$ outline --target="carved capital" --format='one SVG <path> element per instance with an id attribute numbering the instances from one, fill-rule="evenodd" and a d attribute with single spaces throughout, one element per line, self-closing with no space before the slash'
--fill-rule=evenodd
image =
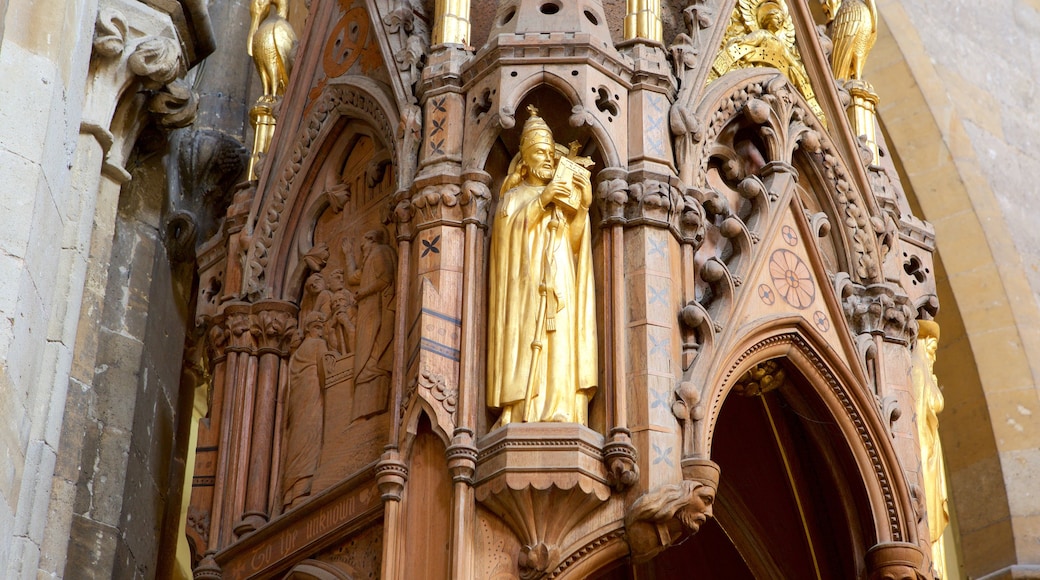
<path id="1" fill-rule="evenodd" d="M 491 201 L 491 195 L 490 186 L 492 179 L 488 173 L 478 170 L 466 172 L 459 200 L 462 207 L 464 223 L 474 223 L 481 227 L 486 227 L 488 220 L 488 214 Z"/>
<path id="2" fill-rule="evenodd" d="M 629 183 L 627 204 L 625 210 L 626 225 L 647 225 L 666 228 L 671 227 L 686 207 L 684 198 L 678 189 L 665 180 L 649 177 L 645 179 L 637 179 Z"/>
<path id="3" fill-rule="evenodd" d="M 618 491 L 623 491 L 636 483 L 639 477 L 636 450 L 632 443 L 630 430 L 622 428 L 613 428 L 610 440 L 605 443 L 603 453 L 608 472 L 608 479 L 612 488 Z"/>
<path id="4" fill-rule="evenodd" d="M 864 286 L 851 282 L 847 274 L 841 273 L 836 279 L 836 290 L 841 297 L 845 314 L 853 331 L 858 334 L 882 335 L 885 340 L 909 346 L 917 336 L 916 310 L 907 295 L 897 286 L 887 283 Z"/>
<path id="5" fill-rule="evenodd" d="M 383 501 L 401 501 L 403 491 L 408 475 L 407 465 L 402 461 L 399 452 L 395 449 L 390 449 L 385 452 L 376 466 L 375 471 L 377 482 Z"/>
<path id="6" fill-rule="evenodd" d="M 423 186 L 411 199 L 411 205 L 415 211 L 414 215 L 417 229 L 422 229 L 436 225 L 453 224 L 461 224 L 463 219 L 463 211 L 460 205 L 462 190 L 459 185 L 451 183 Z"/>
<path id="7" fill-rule="evenodd" d="M 599 205 L 604 227 L 623 223 L 625 207 L 628 201 L 628 194 L 629 185 L 627 179 L 627 171 L 621 168 L 609 167 L 600 171 L 597 176 L 598 180 L 596 191 L 596 200 Z"/>
<path id="8" fill-rule="evenodd" d="M 633 561 L 637 563 L 648 561 L 667 548 L 698 532 L 702 524 L 713 516 L 713 505 L 717 487 L 717 479 L 704 478 L 700 480 L 686 479 L 676 484 L 666 484 L 651 489 L 637 499 L 628 510 L 625 519 L 626 534 Z"/>
<path id="9" fill-rule="evenodd" d="M 462 482 L 472 486 L 478 452 L 473 436 L 473 432 L 469 429 L 457 428 L 451 444 L 446 451 L 448 466 L 454 482 Z"/>
<path id="10" fill-rule="evenodd" d="M 227 348 L 228 352 L 251 352 L 255 347 L 254 337 L 251 331 L 252 321 L 250 304 L 245 303 L 234 303 L 228 305 L 224 312 L 226 327 L 229 333 L 229 344 Z"/>
<path id="11" fill-rule="evenodd" d="M 254 305 L 250 331 L 253 335 L 257 349 L 258 354 L 262 355 L 270 353 L 285 357 L 289 355 L 290 348 L 298 332 L 297 323 L 298 309 L 296 305 L 288 302 L 271 300 L 260 302 Z"/>
<path id="12" fill-rule="evenodd" d="M 226 350 L 229 344 L 230 338 L 230 332 L 226 324 L 223 316 L 212 318 L 208 318 L 203 321 L 209 326 L 206 332 L 206 343 L 210 364 L 215 365 L 226 359 Z"/>
<path id="13" fill-rule="evenodd" d="M 918 545 L 902 542 L 887 542 L 873 546 L 866 554 L 867 568 L 870 580 L 925 580 L 931 578 L 931 573 L 926 573 L 928 560 L 923 550 Z"/>

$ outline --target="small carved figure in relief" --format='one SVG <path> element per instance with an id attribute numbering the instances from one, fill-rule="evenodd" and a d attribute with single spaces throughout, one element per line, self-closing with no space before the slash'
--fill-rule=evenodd
<path id="1" fill-rule="evenodd" d="M 732 70 L 756 67 L 772 67 L 780 70 L 802 94 L 813 111 L 821 120 L 825 117 L 816 99 L 795 41 L 795 30 L 784 0 L 739 0 L 730 23 L 725 33 L 722 49 L 718 53 L 708 77 L 708 83 Z"/>
<path id="2" fill-rule="evenodd" d="M 822 0 L 824 10 L 831 23 L 831 37 L 833 48 L 831 57 L 834 79 L 852 79 L 861 80 L 866 59 L 877 38 L 877 13 L 874 0 Z"/>
<path id="3" fill-rule="evenodd" d="M 353 400 L 352 419 L 359 419 L 383 412 L 387 409 L 393 353 L 391 348 L 394 332 L 396 255 L 389 243 L 389 235 L 384 228 L 367 231 L 362 237 L 360 261 L 356 257 L 350 241 L 344 240 L 343 248 L 347 263 L 346 280 L 349 285 L 356 286 L 355 295 L 357 305 L 354 371 L 355 390 Z"/>
<path id="4" fill-rule="evenodd" d="M 663 485 L 647 492 L 633 504 L 625 518 L 626 533 L 633 561 L 637 563 L 648 561 L 667 548 L 698 532 L 707 519 L 713 517 L 713 506 L 716 489 L 702 482 L 688 479 L 676 484 Z"/>
<path id="5" fill-rule="evenodd" d="M 290 359 L 289 366 L 289 381 L 286 402 L 286 418 L 284 440 L 284 469 L 282 475 L 282 505 L 285 510 L 295 507 L 302 499 L 310 495 L 313 477 L 319 461 L 322 444 L 324 403 L 323 398 L 324 379 L 323 358 L 328 349 L 324 336 L 325 317 L 321 312 L 311 311 L 306 314 L 304 320 L 304 339 Z"/>
<path id="6" fill-rule="evenodd" d="M 332 292 L 329 291 L 323 274 L 319 272 L 313 272 L 307 278 L 304 289 L 304 294 L 301 300 L 300 307 L 299 324 L 301 328 L 304 327 L 304 322 L 308 313 L 313 312 L 320 312 L 327 321 L 331 316 L 331 310 Z"/>
<path id="7" fill-rule="evenodd" d="M 588 402 L 597 387 L 598 365 L 593 268 L 589 214 L 591 191 L 589 172 L 555 144 L 552 132 L 533 107 L 529 107 L 530 116 L 523 128 L 519 153 L 513 160 L 509 176 L 505 179 L 493 226 L 490 256 L 490 280 L 488 350 L 488 406 L 502 411 L 497 427 L 512 422 L 549 421 L 587 423 Z"/>
<path id="8" fill-rule="evenodd" d="M 288 20 L 289 0 L 252 0 L 250 4 L 251 20 L 249 40 L 247 51 L 253 59 L 260 76 L 264 98 L 270 102 L 284 94 L 289 78 L 297 47 L 297 36 Z"/>
<path id="9" fill-rule="evenodd" d="M 345 288 L 343 269 L 336 268 L 327 274 L 329 290 L 331 294 L 330 309 L 331 315 L 326 324 L 326 334 L 329 348 L 342 356 L 354 352 L 354 345 L 357 314 L 357 304 L 353 294 Z"/>

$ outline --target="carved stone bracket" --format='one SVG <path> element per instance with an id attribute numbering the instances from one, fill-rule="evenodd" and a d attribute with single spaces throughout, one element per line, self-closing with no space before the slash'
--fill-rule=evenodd
<path id="1" fill-rule="evenodd" d="M 603 437 L 579 424 L 563 423 L 510 423 L 486 436 L 479 444 L 475 489 L 477 500 L 505 521 L 520 539 L 522 547 L 518 562 L 523 579 L 540 577 L 557 565 L 566 554 L 562 554 L 563 543 L 570 531 L 610 498 L 609 480 L 603 461 Z"/>
<path id="2" fill-rule="evenodd" d="M 907 295 L 896 285 L 889 283 L 875 284 L 864 286 L 851 282 L 847 273 L 839 273 L 835 280 L 836 291 L 841 298 L 846 317 L 854 333 L 859 334 L 881 335 L 887 341 L 909 346 L 917 337 L 916 310 Z"/>
<path id="3" fill-rule="evenodd" d="M 235 184 L 245 167 L 249 152 L 236 139 L 219 131 L 203 130 L 175 131 L 171 136 L 172 155 L 167 160 L 168 209 L 164 219 L 163 238 L 171 259 L 186 261 L 195 260 L 198 242 L 208 240 L 217 233 L 218 224 L 225 215 L 231 202 Z"/>
<path id="4" fill-rule="evenodd" d="M 637 563 L 648 561 L 661 552 L 698 532 L 702 524 L 713 516 L 713 505 L 718 486 L 719 467 L 709 460 L 684 460 L 684 478 L 680 483 L 660 485 L 648 491 L 637 499 L 628 510 L 625 519 L 626 536 L 629 544 L 633 561 Z"/>
<path id="5" fill-rule="evenodd" d="M 928 572 L 928 560 L 926 555 L 920 547 L 914 544 L 902 542 L 886 542 L 874 546 L 866 554 L 867 569 L 870 580 L 924 580 L 929 579 L 933 576 Z"/>

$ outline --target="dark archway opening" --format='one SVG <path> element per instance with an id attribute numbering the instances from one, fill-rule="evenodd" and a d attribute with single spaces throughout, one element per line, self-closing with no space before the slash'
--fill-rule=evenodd
<path id="1" fill-rule="evenodd" d="M 713 434 L 712 459 L 720 465 L 722 475 L 714 509 L 715 518 L 703 526 L 699 532 L 680 545 L 671 547 L 649 563 L 635 567 L 626 563 L 598 577 L 613 580 L 661 580 L 695 574 L 698 579 L 844 579 L 865 577 L 863 553 L 873 542 L 872 521 L 866 491 L 843 432 L 806 379 L 785 362 L 779 360 L 787 378 L 782 387 L 763 394 L 742 397 L 734 390 L 725 402 Z"/>

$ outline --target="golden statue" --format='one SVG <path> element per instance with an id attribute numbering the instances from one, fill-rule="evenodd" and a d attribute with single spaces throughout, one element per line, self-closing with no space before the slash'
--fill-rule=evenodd
<path id="1" fill-rule="evenodd" d="M 250 5 L 251 23 L 247 52 L 253 58 L 261 79 L 264 97 L 271 99 L 284 94 L 288 81 L 297 48 L 296 34 L 288 20 L 289 0 L 252 0 Z"/>
<path id="2" fill-rule="evenodd" d="M 877 14 L 874 0 L 823 0 L 825 13 L 831 22 L 831 38 L 833 43 L 832 60 L 832 68 L 835 79 L 862 79 L 863 69 L 867 57 L 877 38 Z"/>
<path id="3" fill-rule="evenodd" d="M 496 426 L 517 422 L 549 421 L 587 423 L 588 402 L 596 390 L 598 371 L 594 281 L 589 214 L 592 192 L 587 158 L 576 157 L 576 145 L 569 150 L 555 144 L 551 130 L 530 105 L 530 116 L 524 126 L 518 153 L 503 184 L 493 226 L 491 243 L 488 351 L 488 406 L 503 410 Z"/>
<path id="4" fill-rule="evenodd" d="M 813 113 L 821 120 L 825 120 L 825 116 L 816 98 L 796 44 L 794 27 L 784 0 L 739 0 L 724 36 L 722 47 L 716 57 L 707 80 L 708 84 L 732 70 L 759 67 L 773 67 L 782 72 L 804 97 Z"/>
<path id="5" fill-rule="evenodd" d="M 912 377 L 915 400 L 915 408 L 924 484 L 924 498 L 927 511 L 933 563 L 938 573 L 936 578 L 944 578 L 944 556 L 942 534 L 949 521 L 948 503 L 942 449 L 938 431 L 938 415 L 944 407 L 944 400 L 933 371 L 939 336 L 939 325 L 933 321 L 920 320 L 917 344 L 913 354 Z"/>

